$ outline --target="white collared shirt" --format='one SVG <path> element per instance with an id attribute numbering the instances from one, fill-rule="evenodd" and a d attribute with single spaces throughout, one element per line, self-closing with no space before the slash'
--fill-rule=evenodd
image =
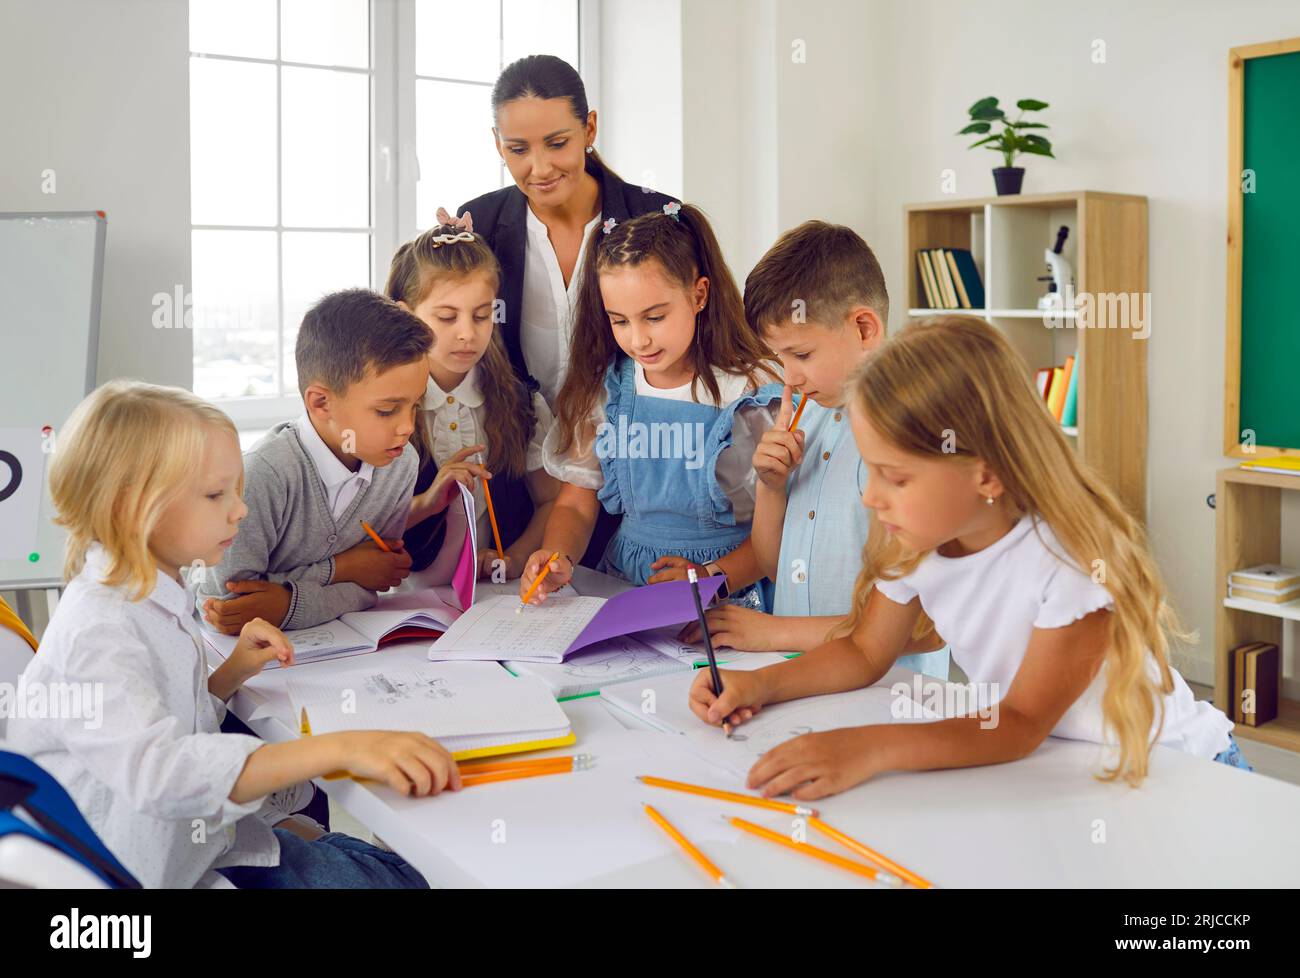
<path id="1" fill-rule="evenodd" d="M 491 441 L 485 423 L 484 396 L 478 385 L 479 365 L 475 364 L 453 391 L 445 391 L 431 376 L 428 380 L 423 405 L 425 410 L 435 463 L 440 467 L 457 452 L 467 447 L 482 444 L 491 448 Z M 551 412 L 541 394 L 535 391 L 531 398 L 537 421 L 525 455 L 525 471 L 532 472 L 543 468 L 542 443 L 552 424 Z M 490 548 L 494 543 L 481 480 L 476 482 L 474 494 L 479 548 Z M 503 546 L 508 546 L 514 541 L 502 540 Z M 481 458 L 474 461 L 485 461 L 488 452 Z"/>
<path id="2" fill-rule="evenodd" d="M 599 213 L 584 228 L 583 239 L 569 283 L 565 285 L 562 272 L 545 224 L 526 206 L 527 229 L 522 296 L 521 327 L 521 348 L 528 371 L 538 382 L 547 404 L 553 406 L 567 370 L 572 330 L 573 313 L 587 241 L 593 229 L 602 222 Z"/>
<path id="3" fill-rule="evenodd" d="M 109 557 L 98 544 L 91 546 L 83 569 L 70 583 L 20 684 L 30 704 L 33 689 L 79 689 L 81 710 L 58 710 L 44 717 L 14 716 L 7 727 L 10 743 L 54 775 L 107 846 L 144 886 L 175 888 L 221 885 L 215 866 L 277 866 L 280 850 L 271 828 L 255 815 L 264 799 L 237 805 L 228 798 L 250 755 L 263 745 L 257 737 L 219 732 L 226 706 L 207 689 L 208 671 L 199 628 L 193 614 L 194 594 L 160 571 L 151 594 L 134 602 L 124 588 L 102 584 Z"/>
<path id="4" fill-rule="evenodd" d="M 360 491 L 372 482 L 374 467 L 371 463 L 362 461 L 357 471 L 353 472 L 337 458 L 316 430 L 307 414 L 303 414 L 295 423 L 302 443 L 322 480 L 331 514 L 336 521 L 340 518 Z"/>

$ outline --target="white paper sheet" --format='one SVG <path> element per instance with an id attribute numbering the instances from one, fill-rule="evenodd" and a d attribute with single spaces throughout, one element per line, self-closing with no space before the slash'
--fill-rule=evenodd
<path id="1" fill-rule="evenodd" d="M 560 662 L 568 648 L 604 604 L 606 599 L 591 597 L 549 597 L 541 606 L 529 606 L 517 614 L 521 604 L 516 597 L 497 596 L 479 601 L 459 618 L 430 648 L 429 659 L 485 659 Z"/>

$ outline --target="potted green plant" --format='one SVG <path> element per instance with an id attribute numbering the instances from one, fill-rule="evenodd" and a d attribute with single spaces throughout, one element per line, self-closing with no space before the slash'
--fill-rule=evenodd
<path id="1" fill-rule="evenodd" d="M 974 103 L 969 110 L 971 122 L 960 131 L 958 135 L 977 134 L 984 136 L 967 148 L 984 147 L 1002 153 L 1005 165 L 992 170 L 998 195 L 1011 195 L 1020 193 L 1025 168 L 1013 165 L 1017 154 L 1028 153 L 1054 158 L 1050 142 L 1041 135 L 1023 130 L 1049 128 L 1046 124 L 1024 120 L 1024 113 L 1040 111 L 1048 107 L 1048 103 L 1033 99 L 1022 99 L 1016 103 L 1020 113 L 1014 120 L 1007 117 L 994 96 L 989 96 Z M 1003 126 L 1001 132 L 990 132 L 995 124 Z"/>

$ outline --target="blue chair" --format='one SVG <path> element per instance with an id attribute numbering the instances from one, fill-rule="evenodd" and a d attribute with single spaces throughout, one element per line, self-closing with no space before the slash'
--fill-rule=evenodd
<path id="1" fill-rule="evenodd" d="M 139 889 L 141 885 L 104 845 L 60 784 L 30 758 L 0 749 L 0 876 L 19 885 L 71 885 L 69 879 L 85 879 L 90 886 L 95 878 L 108 888 Z M 55 850 L 66 859 L 39 864 L 31 858 L 33 852 L 52 855 Z M 57 869 L 57 863 L 70 860 L 87 872 L 71 873 Z M 11 860 L 22 860 L 21 871 L 13 871 L 6 864 L 6 853 Z M 47 875 L 40 872 L 42 866 L 52 867 Z M 19 817 L 19 809 L 26 817 Z"/>

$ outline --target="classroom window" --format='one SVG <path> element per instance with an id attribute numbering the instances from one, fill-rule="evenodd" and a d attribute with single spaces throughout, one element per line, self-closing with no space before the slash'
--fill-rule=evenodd
<path id="1" fill-rule="evenodd" d="M 192 281 L 195 393 L 221 403 L 243 430 L 263 428 L 301 412 L 292 351 L 304 311 L 325 292 L 356 286 L 382 288 L 394 248 L 433 223 L 438 206 L 452 208 L 509 180 L 492 145 L 490 87 L 504 65 L 529 53 L 554 53 L 579 68 L 594 60 L 591 38 L 580 44 L 580 25 L 596 22 L 594 0 L 190 0 Z M 595 103 L 595 79 L 587 79 L 588 97 Z"/>
<path id="2" fill-rule="evenodd" d="M 415 0 L 415 87 L 416 151 L 419 162 L 419 176 L 415 198 L 415 226 L 421 230 L 432 225 L 439 205 L 450 211 L 471 198 L 506 185 L 509 177 L 493 144 L 490 97 L 492 86 L 504 66 L 528 54 L 551 54 L 564 59 L 581 72 L 579 0 L 481 0 L 472 4 L 461 0 Z"/>
<path id="3" fill-rule="evenodd" d="M 190 0 L 191 207 L 195 393 L 216 400 L 256 406 L 263 424 L 298 412 L 293 347 L 303 313 L 323 293 L 345 287 L 372 285 L 371 96 L 373 85 L 369 0 Z"/>

